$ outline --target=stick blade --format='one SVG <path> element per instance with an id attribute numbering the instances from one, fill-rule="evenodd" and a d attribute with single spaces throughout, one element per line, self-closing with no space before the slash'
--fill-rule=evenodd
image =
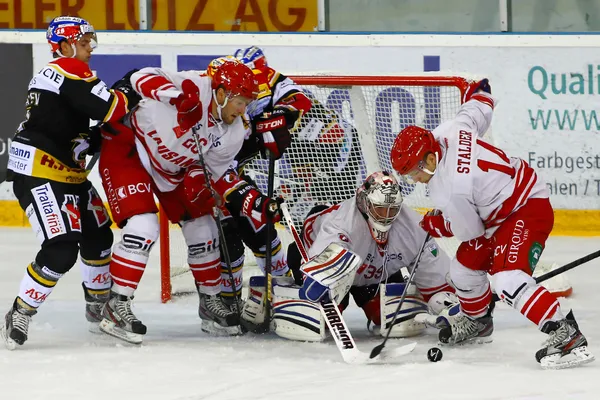
<path id="1" fill-rule="evenodd" d="M 378 345 L 372 349 L 371 353 L 370 354 L 370 358 L 373 359 L 377 357 L 380 354 L 383 349 L 385 345 L 383 342 L 382 344 Z"/>

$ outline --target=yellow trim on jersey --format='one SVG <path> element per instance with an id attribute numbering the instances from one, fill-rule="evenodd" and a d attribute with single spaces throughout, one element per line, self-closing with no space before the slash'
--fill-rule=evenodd
<path id="1" fill-rule="evenodd" d="M 111 256 L 108 256 L 108 257 L 98 260 L 91 260 L 83 259 L 82 257 L 81 261 L 86 265 L 93 266 L 103 266 L 109 264 L 111 261 Z"/>
<path id="2" fill-rule="evenodd" d="M 270 78 L 269 82 L 269 86 L 272 87 L 273 87 L 279 78 L 281 73 L 273 71 L 275 72 L 271 78 Z"/>
<path id="3" fill-rule="evenodd" d="M 72 184 L 77 184 L 85 182 L 89 173 L 90 172 L 83 169 L 73 168 L 69 167 L 53 156 L 39 149 L 36 149 L 33 161 L 33 168 L 30 176 L 48 179 L 54 181 Z"/>
<path id="4" fill-rule="evenodd" d="M 34 264 L 30 263 L 27 268 L 27 271 L 32 278 L 33 279 L 39 283 L 47 287 L 54 287 L 58 281 L 54 281 L 50 280 L 44 278 L 34 270 L 33 265 Z"/>
<path id="5" fill-rule="evenodd" d="M 113 94 L 113 101 L 109 109 L 109 110 L 103 120 L 103 122 L 107 122 L 111 119 L 119 100 L 118 94 L 114 92 L 113 88 L 108 90 Z M 127 96 L 123 95 L 123 98 L 125 98 L 125 105 L 127 110 L 129 109 Z"/>
<path id="6" fill-rule="evenodd" d="M 54 69 L 59 73 L 65 76 L 70 79 L 75 80 L 82 80 L 87 82 L 91 82 L 98 79 L 100 79 L 93 75 L 91 77 L 87 78 L 83 78 L 68 72 L 56 64 L 51 63 L 47 66 Z"/>

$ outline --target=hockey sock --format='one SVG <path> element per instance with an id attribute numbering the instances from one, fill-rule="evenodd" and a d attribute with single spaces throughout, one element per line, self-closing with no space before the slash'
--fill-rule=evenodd
<path id="1" fill-rule="evenodd" d="M 459 288 L 456 289 L 456 293 L 459 300 L 461 309 L 463 313 L 472 318 L 479 318 L 485 316 L 492 300 L 492 294 L 489 282 L 487 282 L 481 287 L 477 287 L 471 290 L 464 291 Z"/>
<path id="2" fill-rule="evenodd" d="M 89 294 L 95 297 L 102 297 L 108 295 L 112 283 L 109 270 L 111 258 L 110 256 L 103 259 L 97 260 L 88 260 L 81 258 L 80 261 L 80 268 L 82 276 L 82 281 Z"/>
<path id="3" fill-rule="evenodd" d="M 286 253 L 278 236 L 273 241 L 272 245 L 271 270 L 271 274 L 274 276 L 287 276 L 289 269 L 287 264 Z M 266 262 L 266 246 L 261 246 L 258 252 L 254 252 L 256 259 L 257 264 L 264 273 Z"/>
<path id="4" fill-rule="evenodd" d="M 121 295 L 132 297 L 142 277 L 149 258 L 149 252 L 157 239 L 159 233 L 157 216 L 153 213 L 146 213 L 131 217 L 122 231 L 121 239 L 114 247 L 111 261 L 110 262 L 110 272 L 113 282 L 112 291 Z"/>
<path id="5" fill-rule="evenodd" d="M 33 309 L 37 309 L 46 299 L 50 294 L 58 281 L 63 275 L 50 270 L 46 267 L 40 267 L 37 263 L 33 262 L 27 266 L 26 272 L 21 282 L 17 301 L 26 305 Z"/>
<path id="6" fill-rule="evenodd" d="M 243 280 L 243 275 L 242 277 L 245 256 L 243 256 L 232 262 L 231 267 L 235 283 L 235 288 L 236 289 L 232 290 L 228 268 L 225 262 L 221 259 L 221 279 L 222 277 L 221 286 L 221 295 L 225 297 L 232 297 L 241 295 Z"/>

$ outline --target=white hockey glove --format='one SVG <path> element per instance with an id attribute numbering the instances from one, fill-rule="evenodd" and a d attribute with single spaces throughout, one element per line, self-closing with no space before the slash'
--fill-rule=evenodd
<path id="1" fill-rule="evenodd" d="M 344 297 L 349 290 L 354 280 L 356 272 L 362 261 L 359 256 L 335 243 L 331 243 L 317 256 L 310 261 L 301 266 L 301 270 L 305 277 L 304 282 L 299 292 L 300 299 L 316 302 L 331 299 L 338 302 Z"/>

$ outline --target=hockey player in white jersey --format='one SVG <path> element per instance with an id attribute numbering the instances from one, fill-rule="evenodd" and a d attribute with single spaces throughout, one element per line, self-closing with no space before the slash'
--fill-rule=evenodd
<path id="1" fill-rule="evenodd" d="M 253 190 L 258 190 L 258 186 L 244 171 L 244 166 L 262 152 L 266 159 L 265 149 L 270 146 L 269 153 L 276 159 L 280 159 L 291 142 L 290 130 L 295 124 L 298 118 L 310 108 L 311 104 L 300 88 L 284 76 L 261 64 L 262 53 L 246 51 L 244 57 L 235 58 L 231 56 L 217 58 L 210 63 L 207 69 L 207 75 L 211 76 L 221 63 L 234 61 L 243 63 L 252 68 L 259 85 L 259 95 L 248 107 L 248 112 L 254 132 L 245 142 L 240 152 L 236 155 L 237 169 L 241 176 Z M 222 295 L 227 303 L 233 302 L 233 296 L 241 294 L 243 269 L 245 261 L 245 251 L 244 244 L 252 251 L 260 268 L 264 271 L 266 256 L 266 231 L 264 222 L 243 214 L 242 205 L 229 202 L 222 207 L 224 215 L 223 228 L 235 281 L 235 290 L 231 287 L 228 270 L 224 262 L 222 261 Z M 289 273 L 285 251 L 276 231 L 272 241 L 271 276 L 283 276 Z M 273 137 L 270 143 L 264 141 L 260 126 L 278 126 L 274 129 L 269 129 Z M 267 74 L 278 84 L 277 88 L 271 86 L 266 80 Z M 226 258 L 222 255 L 222 260 Z"/>
<path id="2" fill-rule="evenodd" d="M 219 296 L 221 283 L 218 234 L 211 212 L 216 203 L 213 193 L 205 185 L 210 178 L 217 195 L 227 202 L 239 202 L 247 206 L 242 209 L 256 218 L 265 218 L 272 200 L 246 189 L 238 190 L 241 181 L 230 169 L 236 155 L 251 130 L 245 110 L 248 104 L 256 97 L 258 86 L 250 69 L 239 63 L 225 63 L 210 77 L 199 71 L 171 72 L 156 68 L 145 68 L 131 75 L 131 85 L 144 99 L 129 118 L 130 128 L 124 125 L 113 127 L 119 131 L 118 135 L 106 136 L 100 159 L 100 170 L 114 220 L 122 229 L 121 240 L 114 247 L 114 255 L 110 267 L 113 283 L 110 300 L 104 308 L 101 328 L 104 332 L 134 343 L 140 343 L 147 327 L 131 312 L 131 301 L 146 267 L 150 251 L 158 236 L 159 228 L 154 194 L 171 222 L 180 223 L 188 249 L 188 260 L 200 297 L 199 314 L 202 319 L 202 329 L 208 332 L 231 332 L 226 328 L 238 325 L 237 314 L 224 304 Z M 199 151 L 203 156 L 210 176 L 205 176 L 198 160 Z M 195 129 L 198 137 L 193 137 Z M 197 147 L 196 138 L 201 147 Z"/>
<path id="3" fill-rule="evenodd" d="M 487 79 L 471 86 L 455 119 L 444 123 L 432 132 L 416 126 L 410 126 L 402 130 L 395 141 L 391 153 L 391 163 L 398 173 L 416 182 L 427 183 L 433 205 L 443 213 L 428 213 L 421 222 L 422 227 L 434 237 L 455 237 L 462 242 L 451 265 L 450 276 L 460 302 L 460 313 L 450 320 L 450 325 L 440 331 L 439 340 L 449 345 L 471 342 L 491 341 L 493 326 L 491 311 L 492 293 L 487 273 L 493 276 L 494 289 L 501 299 L 538 326 L 541 331 L 549 335 L 545 344 L 536 354 L 536 360 L 545 368 L 563 368 L 592 361 L 595 357 L 588 351 L 586 339 L 580 331 L 572 312 L 564 313 L 555 295 L 536 283 L 531 276 L 553 226 L 553 211 L 545 183 L 523 159 L 508 156 L 500 149 L 481 139 L 491 123 L 494 102 Z"/>
<path id="4" fill-rule="evenodd" d="M 432 305 L 453 297 L 453 289 L 446 281 L 450 260 L 431 238 L 426 245 L 414 279 L 415 287 L 407 288 L 402 279 L 402 269 L 410 270 L 426 237 L 425 232 L 419 227 L 420 215 L 408 207 L 402 207 L 400 188 L 395 178 L 387 172 L 375 172 L 367 178 L 354 197 L 309 216 L 303 225 L 303 241 L 311 260 L 301 266 L 289 258 L 290 268 L 300 268 L 305 277 L 296 287 L 276 279 L 273 290 L 273 316 L 276 334 L 291 339 L 316 341 L 324 338 L 325 326 L 316 303 L 326 296 L 342 300 L 341 307 L 346 307 L 348 303 L 347 293 L 338 291 L 343 282 L 350 282 L 350 292 L 358 306 L 362 307 L 368 319 L 376 325 L 384 327 L 380 332 L 385 334 L 403 291 L 408 290 L 407 296 L 400 313 L 401 318 L 428 311 L 428 301 Z M 323 278 L 317 278 L 313 272 L 322 266 L 314 260 L 326 258 L 324 264 L 331 265 L 331 261 L 339 253 L 336 248 L 354 253 L 362 261 L 357 269 L 335 279 L 337 283 L 333 285 L 324 284 Z M 391 337 L 403 337 L 417 335 L 424 331 L 425 326 L 410 319 L 391 327 Z M 250 320 L 255 317 L 261 295 L 260 288 L 251 283 L 251 296 L 242 317 Z M 340 271 L 329 267 L 328 276 L 336 276 Z M 441 312 L 440 306 L 434 305 L 435 313 Z M 294 245 L 290 246 L 289 255 L 293 254 Z"/>

